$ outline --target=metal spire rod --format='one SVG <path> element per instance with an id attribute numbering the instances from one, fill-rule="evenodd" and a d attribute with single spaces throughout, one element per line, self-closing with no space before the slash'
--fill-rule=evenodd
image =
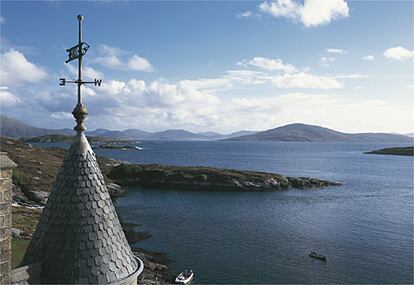
<path id="1" fill-rule="evenodd" d="M 74 129 L 78 132 L 82 132 L 86 130 L 83 123 L 87 116 L 88 112 L 86 108 L 82 103 L 81 88 L 82 84 L 93 84 L 96 86 L 100 86 L 102 81 L 101 79 L 96 79 L 93 81 L 82 81 L 82 61 L 83 57 L 86 53 L 89 48 L 88 44 L 82 41 L 82 24 L 83 18 L 82 14 L 77 16 L 78 22 L 78 44 L 66 50 L 68 53 L 68 60 L 65 62 L 67 63 L 75 59 L 78 59 L 78 79 L 73 81 L 66 80 L 65 78 L 60 78 L 60 86 L 66 85 L 66 83 L 73 83 L 77 84 L 77 104 L 75 108 L 72 113 L 76 119 L 77 125 Z"/>
<path id="2" fill-rule="evenodd" d="M 78 15 L 77 17 L 79 24 L 79 31 L 78 50 L 79 57 L 78 60 L 78 84 L 77 82 L 78 88 L 78 100 L 77 104 L 80 105 L 82 104 L 81 92 L 82 78 L 81 79 L 82 73 L 82 23 L 83 17 L 82 15 Z"/>

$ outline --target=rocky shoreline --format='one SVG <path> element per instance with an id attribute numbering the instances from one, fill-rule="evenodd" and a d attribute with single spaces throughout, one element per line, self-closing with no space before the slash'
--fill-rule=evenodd
<path id="1" fill-rule="evenodd" d="M 160 253 L 143 249 L 142 248 L 132 247 L 132 250 L 136 256 L 137 256 L 143 261 L 144 265 L 144 269 L 138 280 L 138 284 L 170 284 L 174 283 L 174 276 L 167 265 L 170 261 L 164 253 Z"/>
<path id="2" fill-rule="evenodd" d="M 287 190 L 292 188 L 305 189 L 312 189 L 342 185 L 340 183 L 306 177 L 292 177 L 271 173 L 248 171 L 243 171 L 210 167 L 169 166 L 156 164 L 145 165 L 127 164 L 122 164 L 115 167 L 108 173 L 108 177 L 117 183 L 123 186 L 139 185 L 147 187 L 157 187 L 161 186 L 169 188 L 180 189 L 206 190 L 229 191 L 264 191 Z"/>

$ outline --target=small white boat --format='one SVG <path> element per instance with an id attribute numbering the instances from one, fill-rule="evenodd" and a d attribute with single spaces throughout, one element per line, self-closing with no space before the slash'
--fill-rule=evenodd
<path id="1" fill-rule="evenodd" d="M 176 277 L 175 282 L 175 283 L 180 284 L 188 284 L 193 278 L 194 274 L 192 270 L 189 271 L 185 270 L 185 271 L 181 273 Z"/>

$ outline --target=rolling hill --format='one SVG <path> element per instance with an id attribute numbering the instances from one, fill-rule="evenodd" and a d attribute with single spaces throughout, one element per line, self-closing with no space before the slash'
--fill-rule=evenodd
<path id="1" fill-rule="evenodd" d="M 229 141 L 287 141 L 310 142 L 411 142 L 414 140 L 406 136 L 386 133 L 359 133 L 353 134 L 340 132 L 330 129 L 318 126 L 296 123 L 260 132 L 250 135 L 241 136 L 225 139 Z"/>
<path id="2" fill-rule="evenodd" d="M 0 116 L 0 135 L 6 137 L 18 138 L 23 137 L 32 137 L 48 135 L 54 134 L 63 135 L 73 135 L 76 133 L 70 129 L 50 129 L 40 128 L 34 127 L 17 120 L 4 116 Z"/>

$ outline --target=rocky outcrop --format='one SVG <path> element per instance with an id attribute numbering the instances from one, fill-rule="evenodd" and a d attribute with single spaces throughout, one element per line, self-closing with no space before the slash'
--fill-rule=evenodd
<path id="1" fill-rule="evenodd" d="M 11 229 L 11 234 L 13 239 L 18 239 L 22 238 L 21 234 L 21 230 L 14 228 Z"/>
<path id="2" fill-rule="evenodd" d="M 138 284 L 170 284 L 174 282 L 174 277 L 169 269 L 168 264 L 169 261 L 165 254 L 146 250 L 141 248 L 132 248 L 132 251 L 143 261 L 144 265 L 144 269 L 138 280 Z"/>
<path id="3" fill-rule="evenodd" d="M 126 193 L 125 189 L 124 189 L 119 185 L 115 183 L 111 182 L 106 184 L 108 190 L 112 198 L 113 197 L 117 197 L 125 195 Z"/>
<path id="4" fill-rule="evenodd" d="M 210 167 L 165 166 L 156 164 L 148 165 L 123 164 L 114 168 L 109 172 L 108 176 L 121 185 L 140 185 L 148 187 L 165 186 L 169 188 L 174 188 L 200 190 L 241 191 L 270 191 L 294 188 L 309 189 L 341 185 L 341 183 L 305 177 L 289 177 L 271 173 L 222 169 Z"/>
<path id="5" fill-rule="evenodd" d="M 30 190 L 26 192 L 29 199 L 43 206 L 46 205 L 47 200 L 49 195 L 49 192 L 43 191 L 36 191 Z"/>

